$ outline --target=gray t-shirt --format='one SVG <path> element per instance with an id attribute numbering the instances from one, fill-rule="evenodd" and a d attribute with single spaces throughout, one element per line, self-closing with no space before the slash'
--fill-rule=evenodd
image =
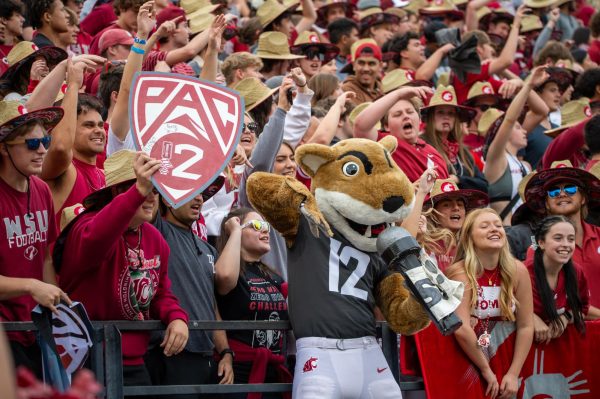
<path id="1" fill-rule="evenodd" d="M 375 288 L 380 281 L 391 273 L 378 254 L 362 252 L 353 246 L 335 230 L 332 238 L 307 217 L 302 209 L 297 236 L 294 245 L 288 252 L 288 275 L 289 279 L 288 298 L 288 311 L 295 338 L 312 337 L 320 337 L 345 339 L 376 335 L 376 326 L 374 314 L 375 301 L 374 292 Z"/>
<path id="2" fill-rule="evenodd" d="M 168 275 L 171 281 L 171 290 L 179 300 L 181 306 L 188 314 L 190 320 L 204 320 L 208 321 L 215 320 L 215 304 L 214 283 L 215 263 L 218 257 L 217 252 L 212 246 L 202 240 L 189 229 L 179 227 L 163 219 L 159 214 L 153 224 L 160 231 L 170 248 Z M 196 330 L 190 330 L 189 337 L 185 350 L 190 352 L 207 354 L 213 351 L 212 331 Z"/>

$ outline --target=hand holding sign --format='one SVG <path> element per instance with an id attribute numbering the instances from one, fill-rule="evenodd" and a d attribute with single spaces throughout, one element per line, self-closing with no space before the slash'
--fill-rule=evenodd
<path id="1" fill-rule="evenodd" d="M 193 78 L 153 72 L 136 73 L 130 98 L 130 120 L 136 148 L 147 153 L 140 158 L 151 163 L 144 168 L 140 164 L 138 178 L 143 175 L 138 189 L 149 194 L 151 187 L 145 179 L 151 177 L 153 184 L 168 203 L 177 208 L 202 192 L 217 178 L 235 153 L 241 134 L 243 111 L 243 103 L 238 93 L 213 83 Z"/>

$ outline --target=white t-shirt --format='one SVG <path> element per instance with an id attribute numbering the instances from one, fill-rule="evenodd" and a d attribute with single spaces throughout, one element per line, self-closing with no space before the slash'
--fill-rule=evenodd
<path id="1" fill-rule="evenodd" d="M 111 126 L 109 126 L 107 143 L 106 152 L 107 157 L 109 157 L 114 153 L 121 150 L 136 150 L 132 136 L 131 130 L 129 130 L 126 136 L 124 141 L 121 141 L 114 133 Z"/>

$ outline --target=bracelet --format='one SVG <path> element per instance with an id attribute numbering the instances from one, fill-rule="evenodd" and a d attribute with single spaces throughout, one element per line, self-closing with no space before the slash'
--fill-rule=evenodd
<path id="1" fill-rule="evenodd" d="M 132 46 L 130 50 L 137 54 L 143 55 L 145 54 L 145 50 L 134 46 Z"/>
<path id="2" fill-rule="evenodd" d="M 144 45 L 146 44 L 146 40 L 138 38 L 139 37 L 135 37 L 134 39 L 134 43 Z"/>
<path id="3" fill-rule="evenodd" d="M 233 360 L 235 358 L 235 354 L 234 351 L 229 348 L 225 348 L 227 349 L 222 350 L 219 354 L 222 359 L 226 354 L 230 354 L 232 357 Z"/>

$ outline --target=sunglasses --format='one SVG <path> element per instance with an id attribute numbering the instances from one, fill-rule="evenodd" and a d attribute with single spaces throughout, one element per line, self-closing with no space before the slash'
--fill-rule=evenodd
<path id="1" fill-rule="evenodd" d="M 247 129 L 253 133 L 258 133 L 259 126 L 258 125 L 256 122 L 251 122 L 247 124 L 244 123 L 242 126 L 242 131 L 244 131 Z"/>
<path id="2" fill-rule="evenodd" d="M 566 195 L 571 196 L 575 195 L 578 191 L 578 186 L 574 185 L 567 185 L 563 187 L 557 187 L 551 188 L 547 190 L 548 197 L 553 198 L 557 198 L 560 194 L 562 190 Z"/>
<path id="3" fill-rule="evenodd" d="M 305 53 L 306 57 L 307 60 L 311 60 L 315 58 L 316 57 L 319 61 L 323 62 L 325 59 L 325 54 L 318 48 L 308 48 Z"/>
<path id="4" fill-rule="evenodd" d="M 242 228 L 245 228 L 251 226 L 255 231 L 260 232 L 270 232 L 270 225 L 268 222 L 259 220 L 251 220 L 242 225 Z"/>
<path id="5" fill-rule="evenodd" d="M 41 143 L 45 149 L 49 148 L 51 141 L 51 136 L 44 136 L 43 138 L 39 138 L 19 139 L 5 142 L 6 144 L 13 145 L 22 144 L 26 144 L 28 149 L 34 151 L 39 149 Z"/>

